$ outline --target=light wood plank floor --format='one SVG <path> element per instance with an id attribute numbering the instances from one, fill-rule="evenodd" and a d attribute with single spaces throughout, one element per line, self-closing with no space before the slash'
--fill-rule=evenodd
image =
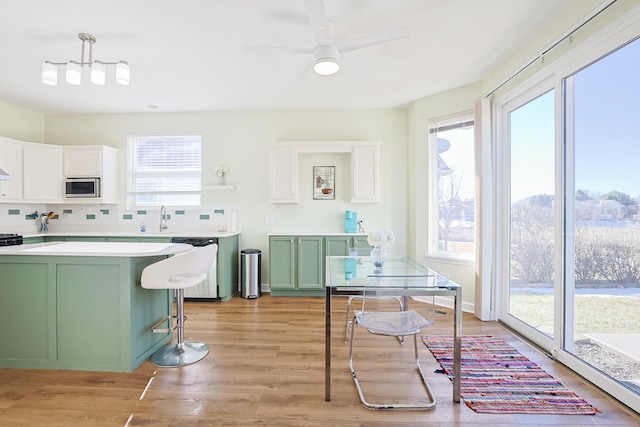
<path id="1" fill-rule="evenodd" d="M 348 367 L 348 345 L 344 343 L 344 298 L 335 298 L 333 322 L 333 400 L 324 402 L 324 298 L 271 297 L 267 294 L 256 300 L 246 300 L 236 297 L 225 303 L 187 302 L 186 340 L 201 340 L 209 343 L 212 352 L 202 361 L 183 368 L 157 368 L 147 361 L 133 373 L 113 373 L 37 370 L 0 369 L 0 426 L 185 426 L 200 425 L 223 426 L 474 426 L 553 425 L 576 426 L 640 426 L 640 417 L 509 332 L 495 322 L 480 322 L 470 315 L 464 314 L 463 335 L 489 334 L 501 337 L 603 412 L 594 416 L 580 415 L 566 416 L 544 415 L 476 414 L 463 403 L 452 403 L 452 385 L 445 376 L 433 372 L 440 367 L 421 343 L 420 352 L 438 402 L 437 409 L 430 411 L 370 411 L 361 406 Z M 413 366 L 411 341 L 401 345 L 394 338 L 375 336 L 357 327 L 355 364 L 366 394 L 373 400 L 378 395 L 393 395 L 414 398 L 423 392 Z M 443 310 L 447 314 L 436 314 L 436 324 L 423 332 L 427 334 L 451 334 L 451 311 Z"/>

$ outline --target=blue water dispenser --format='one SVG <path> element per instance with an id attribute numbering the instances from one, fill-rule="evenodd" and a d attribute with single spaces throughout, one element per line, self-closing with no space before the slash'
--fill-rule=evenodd
<path id="1" fill-rule="evenodd" d="M 344 221 L 345 233 L 356 233 L 358 229 L 358 225 L 357 214 L 356 212 L 347 210 L 346 212 L 345 210 L 345 219 Z"/>

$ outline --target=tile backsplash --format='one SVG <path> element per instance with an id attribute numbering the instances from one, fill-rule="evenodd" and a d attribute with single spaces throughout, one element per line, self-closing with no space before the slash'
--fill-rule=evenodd
<path id="1" fill-rule="evenodd" d="M 49 221 L 49 232 L 73 232 L 96 231 L 96 226 L 102 231 L 139 232 L 143 223 L 148 232 L 159 231 L 160 221 L 160 207 L 155 207 L 131 209 L 118 205 L 92 205 L 14 204 L 0 204 L 0 232 L 10 233 L 33 234 L 38 232 L 36 217 L 43 212 L 54 212 L 54 216 Z M 240 211 L 238 205 L 216 205 L 211 206 L 171 208 L 167 208 L 166 215 L 167 232 L 194 231 L 227 232 L 240 231 L 239 226 Z"/>

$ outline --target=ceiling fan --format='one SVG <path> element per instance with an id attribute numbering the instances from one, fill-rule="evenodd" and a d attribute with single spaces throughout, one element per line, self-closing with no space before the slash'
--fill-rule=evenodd
<path id="1" fill-rule="evenodd" d="M 321 75 L 333 75 L 340 69 L 340 55 L 349 52 L 370 46 L 408 37 L 409 32 L 407 27 L 401 27 L 370 34 L 334 44 L 332 43 L 330 31 L 331 22 L 327 19 L 323 0 L 304 0 L 308 18 L 314 32 L 316 42 L 316 46 L 312 48 L 274 47 L 263 46 L 245 47 L 249 51 L 278 50 L 293 53 L 314 55 L 314 71 Z"/>

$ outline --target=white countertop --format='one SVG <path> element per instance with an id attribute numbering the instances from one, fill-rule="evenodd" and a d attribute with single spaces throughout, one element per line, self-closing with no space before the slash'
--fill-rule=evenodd
<path id="1" fill-rule="evenodd" d="M 23 233 L 23 238 L 49 236 L 56 237 L 170 237 L 204 237 L 208 238 L 213 237 L 222 238 L 241 234 L 237 232 L 197 231 L 173 232 L 156 232 L 122 231 L 84 231 L 80 232 L 65 232 L 29 233 Z"/>
<path id="2" fill-rule="evenodd" d="M 140 257 L 164 255 L 169 255 L 189 251 L 194 247 L 187 244 L 165 243 L 121 242 L 48 242 L 46 243 L 39 243 L 0 247 L 0 255 L 28 255 L 51 256 L 82 256 L 115 257 Z"/>
<path id="3" fill-rule="evenodd" d="M 268 233 L 268 236 L 368 236 L 368 232 L 358 233 L 351 233 L 331 231 L 321 230 L 273 230 Z"/>

